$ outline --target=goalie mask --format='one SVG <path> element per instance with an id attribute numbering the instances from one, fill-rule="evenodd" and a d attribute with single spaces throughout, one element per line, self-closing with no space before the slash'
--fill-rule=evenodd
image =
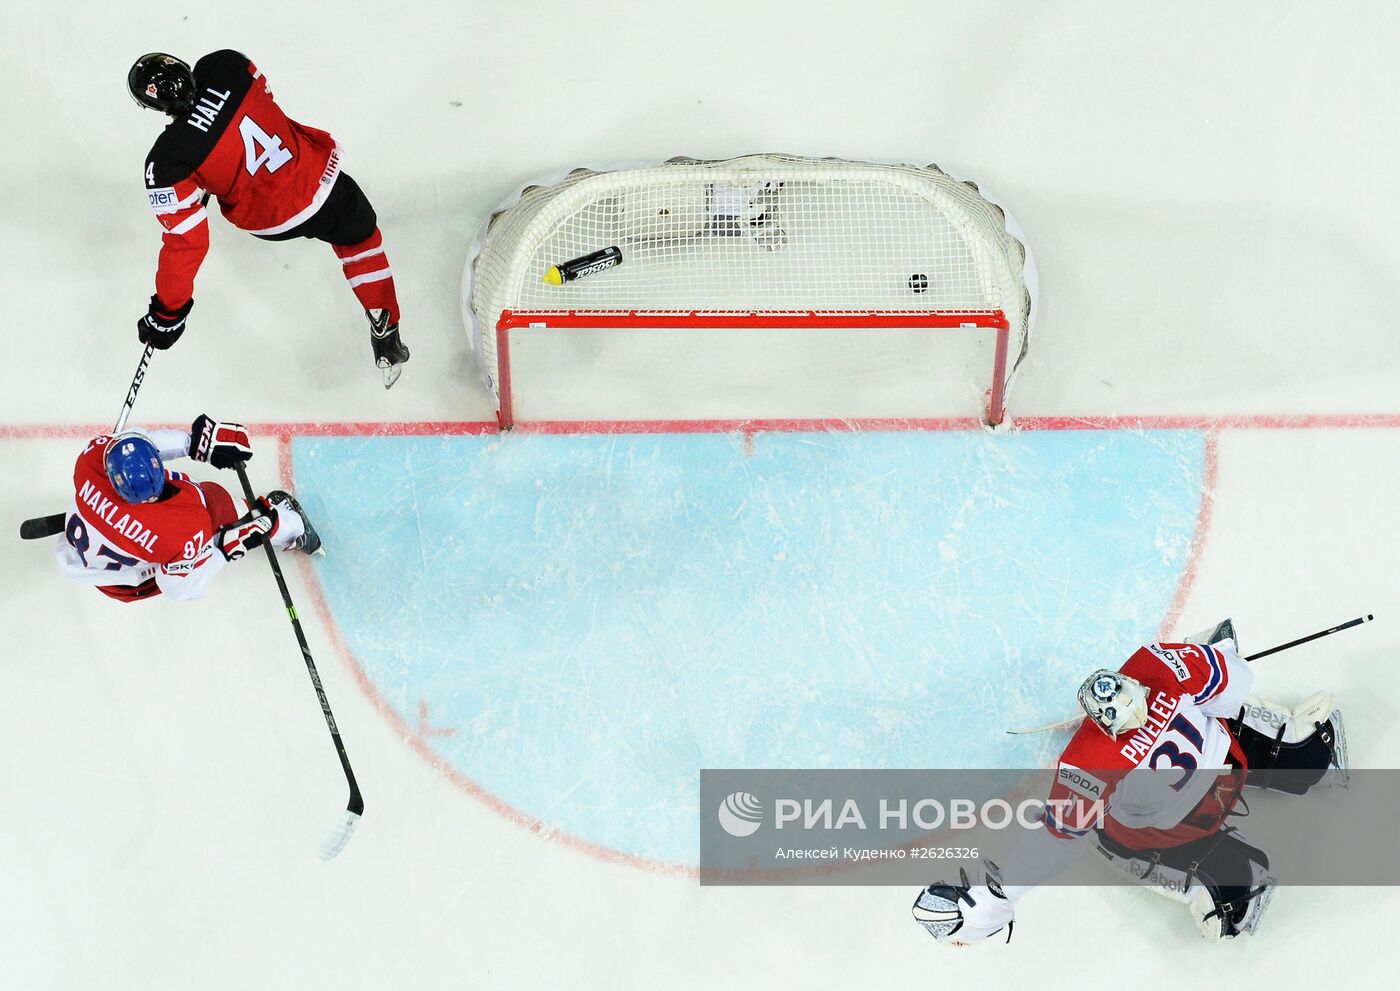
<path id="1" fill-rule="evenodd" d="M 1138 728 L 1146 722 L 1147 689 L 1143 684 L 1120 672 L 1101 669 L 1093 673 L 1079 688 L 1078 699 L 1087 717 L 1114 739 L 1123 731 Z"/>

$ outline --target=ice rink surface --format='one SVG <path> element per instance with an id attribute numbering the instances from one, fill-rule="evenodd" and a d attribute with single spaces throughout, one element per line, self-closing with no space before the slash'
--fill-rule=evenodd
<path id="1" fill-rule="evenodd" d="M 1139 640 L 1233 616 L 1250 652 L 1369 611 L 1378 623 L 1268 660 L 1257 690 L 1290 705 L 1319 687 L 1337 694 L 1356 766 L 1396 767 L 1400 746 L 1388 673 L 1400 641 L 1393 536 L 1400 521 L 1400 339 L 1394 334 L 1400 15 L 1376 5 L 823 3 L 376 5 L 352 2 L 170 13 L 123 2 L 5 9 L 2 285 L 13 316 L 0 409 L 0 506 L 7 523 L 60 509 L 81 441 L 113 420 L 139 352 L 132 326 L 150 292 L 158 235 L 140 191 L 142 159 L 161 122 L 125 96 L 124 72 L 142 52 L 242 49 L 265 71 L 288 114 L 334 131 L 380 214 L 414 356 L 392 392 L 378 386 L 359 312 L 324 245 L 258 243 L 216 219 L 186 338 L 153 361 L 135 419 L 178 424 L 203 411 L 258 424 L 255 485 L 293 482 L 325 526 L 331 556 L 287 572 L 368 806 L 358 834 L 330 865 L 314 854 L 344 803 L 344 785 L 267 569 L 254 559 L 230 569 L 204 603 L 119 605 L 61 580 L 46 543 L 5 543 L 0 710 L 0 947 L 7 988 L 879 987 L 889 985 L 995 986 L 1060 974 L 1067 944 L 1155 983 L 1369 986 L 1385 982 L 1400 899 L 1391 889 L 1280 889 L 1257 936 L 1207 948 L 1182 909 L 1136 889 L 1044 890 L 1022 901 L 1013 943 L 958 952 L 938 947 L 909 919 L 906 888 L 700 888 L 693 874 L 694 770 L 705 765 L 905 766 L 1048 759 L 1055 739 L 1006 743 L 999 729 L 1061 716 L 1082 668 L 1118 664 Z M 590 162 L 740 155 L 757 150 L 938 164 L 992 188 L 1025 228 L 1040 270 L 1041 306 L 1031 353 L 1009 405 L 1019 429 L 496 436 L 456 308 L 465 249 L 491 206 L 528 179 Z M 945 410 L 910 376 L 907 416 L 967 415 L 965 390 Z M 670 418 L 665 398 L 639 389 L 628 417 Z M 786 380 L 777 373 L 754 409 L 781 416 Z"/>

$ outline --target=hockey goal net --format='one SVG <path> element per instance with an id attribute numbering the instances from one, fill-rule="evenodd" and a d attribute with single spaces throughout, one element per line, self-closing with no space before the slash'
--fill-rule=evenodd
<path id="1" fill-rule="evenodd" d="M 511 353 L 511 333 L 525 329 L 548 332 L 584 329 L 698 335 L 764 330 L 838 330 L 861 334 L 893 329 L 971 334 L 980 330 L 991 338 L 987 370 L 978 373 L 985 422 L 1002 423 L 1010 384 L 1028 349 L 1034 276 L 1020 233 L 1001 208 L 970 184 L 936 168 L 753 154 L 724 162 L 674 159 L 662 165 L 609 171 L 576 170 L 556 183 L 528 187 L 491 217 L 473 249 L 463 280 L 462 308 L 481 372 L 497 403 L 503 429 L 521 417 L 522 398 Z M 570 280 L 547 282 L 551 270 L 607 249 L 612 264 Z"/>

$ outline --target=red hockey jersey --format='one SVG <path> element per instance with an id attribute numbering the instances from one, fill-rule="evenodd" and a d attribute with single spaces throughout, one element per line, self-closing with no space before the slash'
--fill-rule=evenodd
<path id="1" fill-rule="evenodd" d="M 1177 845 L 1215 831 L 1233 801 L 1243 780 L 1204 772 L 1246 765 L 1241 749 L 1225 723 L 1240 711 L 1254 675 L 1230 639 L 1217 644 L 1156 643 L 1139 648 L 1119 670 L 1147 687 L 1146 725 L 1111 737 L 1086 719 L 1061 754 L 1044 821 L 1051 835 L 1061 839 L 1077 838 L 1093 828 L 1094 803 L 1103 802 L 1108 814 L 1103 824 L 1108 836 L 1134 850 Z M 1130 773 L 1146 768 L 1155 773 Z"/>
<path id="2" fill-rule="evenodd" d="M 188 114 L 171 122 L 155 142 L 146 161 L 144 177 L 151 206 L 165 230 L 156 279 L 156 295 L 168 310 L 179 309 L 192 297 L 194 278 L 209 248 L 206 201 L 213 195 L 225 219 L 256 236 L 284 233 L 314 215 L 329 194 L 340 171 L 340 155 L 334 138 L 327 132 L 292 121 L 278 106 L 265 79 L 253 63 L 236 51 L 224 50 L 205 55 L 193 67 L 197 102 Z"/>
<path id="3" fill-rule="evenodd" d="M 201 597 L 209 581 L 226 563 L 212 539 L 216 529 L 203 489 L 185 475 L 168 470 L 164 496 L 152 503 L 130 504 L 118 497 L 107 476 L 103 459 L 111 436 L 99 436 L 90 441 L 74 465 L 74 497 L 66 519 L 65 535 L 56 544 L 57 561 L 67 577 L 84 584 L 103 586 L 135 586 L 153 578 L 162 592 L 181 600 Z M 187 452 L 189 435 L 176 431 L 158 431 L 148 434 L 166 458 Z"/>
<path id="4" fill-rule="evenodd" d="M 1245 768 L 1243 753 L 1225 722 L 1239 713 L 1253 680 L 1253 671 L 1239 654 L 1233 639 L 1214 644 L 1156 643 L 1139 648 L 1120 669 L 1147 688 L 1147 714 L 1144 726 L 1111 737 L 1086 719 L 1060 755 L 1043 818 L 1044 829 L 1032 830 L 999 861 L 1011 881 L 1001 888 L 1009 906 L 1059 872 L 1084 851 L 1098 828 L 1121 848 L 1143 851 L 1172 847 L 1216 832 L 1243 784 L 1243 773 L 1220 773 L 1225 767 Z M 986 888 L 973 887 L 975 896 L 985 896 Z"/>

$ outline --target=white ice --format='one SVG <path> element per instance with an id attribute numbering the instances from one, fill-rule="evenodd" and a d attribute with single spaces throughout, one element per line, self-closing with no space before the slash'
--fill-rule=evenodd
<path id="1" fill-rule="evenodd" d="M 938 164 L 985 182 L 1012 208 L 1035 247 L 1043 294 L 1036 341 L 1012 402 L 1012 415 L 1391 414 L 1376 426 L 1222 428 L 1211 530 L 1181 624 L 1200 628 L 1227 609 L 1250 636 L 1272 642 L 1370 610 L 1379 622 L 1354 634 L 1272 659 L 1263 685 L 1287 701 L 1330 687 L 1346 710 L 1354 762 L 1380 768 L 1400 760 L 1391 669 L 1399 644 L 1394 536 L 1400 524 L 1397 292 L 1400 122 L 1400 13 L 1380 5 L 846 2 L 445 2 L 170 5 L 88 1 L 6 6 L 0 73 L 5 388 L 0 391 L 0 516 L 11 522 L 58 509 L 76 445 L 34 427 L 111 423 L 137 356 L 133 326 L 150 292 L 158 234 L 141 192 L 142 159 L 161 122 L 130 104 L 123 75 L 140 53 L 242 48 L 264 69 L 291 114 L 334 130 L 381 216 L 415 355 L 393 392 L 378 386 L 360 317 L 328 249 L 308 243 L 264 246 L 216 221 L 186 340 L 153 362 L 137 419 L 178 423 L 203 410 L 260 423 L 487 419 L 491 412 L 459 324 L 456 290 L 465 248 L 488 208 L 524 180 L 586 162 L 781 151 Z M 1178 908 L 1132 889 L 1039 892 L 1024 902 L 1014 943 L 954 954 L 935 945 L 909 920 L 905 888 L 725 889 L 600 861 L 521 829 L 465 794 L 397 737 L 357 686 L 314 612 L 303 617 L 370 808 L 344 855 L 326 865 L 314 853 L 344 805 L 343 782 L 265 568 L 231 568 L 207 603 L 121 608 L 60 580 L 44 546 L 7 539 L 0 579 L 0 951 L 6 988 L 903 987 L 991 987 L 1038 980 L 1361 987 L 1389 982 L 1400 896 L 1393 889 L 1284 889 L 1257 937 L 1207 949 Z"/>

